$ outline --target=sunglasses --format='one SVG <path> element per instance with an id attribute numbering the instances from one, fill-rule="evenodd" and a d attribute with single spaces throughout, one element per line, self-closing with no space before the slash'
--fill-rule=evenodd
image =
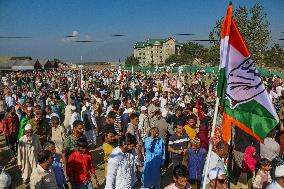
<path id="1" fill-rule="evenodd" d="M 223 179 L 217 179 L 220 184 L 223 184 L 227 182 L 227 178 Z"/>

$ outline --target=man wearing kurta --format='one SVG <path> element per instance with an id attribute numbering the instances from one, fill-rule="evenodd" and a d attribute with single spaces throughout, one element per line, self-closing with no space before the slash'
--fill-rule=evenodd
<path id="1" fill-rule="evenodd" d="M 33 189 L 58 189 L 54 172 L 51 166 L 53 162 L 53 157 L 54 159 L 52 152 L 51 152 L 47 150 L 43 150 L 39 152 L 38 157 L 38 164 L 36 168 L 34 169 L 31 175 L 30 188 Z"/>
<path id="2" fill-rule="evenodd" d="M 51 137 L 51 142 L 52 140 L 55 144 L 57 152 L 57 154 L 60 154 L 61 156 L 63 149 L 63 144 L 64 140 L 66 137 L 65 128 L 59 124 L 59 116 L 57 114 L 53 114 L 51 117 L 51 124 L 52 128 Z"/>
<path id="3" fill-rule="evenodd" d="M 19 139 L 18 148 L 18 155 L 17 159 L 18 161 L 18 166 L 21 171 L 22 175 L 23 183 L 27 184 L 32 172 L 32 170 L 36 168 L 37 164 L 37 156 L 40 150 L 41 150 L 41 146 L 38 135 L 32 134 L 32 126 L 28 123 L 25 127 L 25 135 Z"/>
<path id="4" fill-rule="evenodd" d="M 150 137 L 145 138 L 144 144 L 146 153 L 145 156 L 145 160 L 144 167 L 142 175 L 142 179 L 143 187 L 145 188 L 149 188 L 160 189 L 161 179 L 161 168 L 163 165 L 165 161 L 165 144 L 162 138 L 159 137 L 159 132 L 157 128 L 153 126 L 150 130 Z"/>
<path id="5" fill-rule="evenodd" d="M 18 139 L 20 139 L 23 135 L 24 137 L 25 131 L 25 127 L 29 119 L 31 119 L 33 116 L 33 112 L 32 107 L 28 107 L 25 115 L 23 115 L 20 119 L 20 125 L 18 135 Z"/>
<path id="6" fill-rule="evenodd" d="M 43 113 L 42 110 L 38 110 L 36 111 L 35 112 L 35 118 L 30 119 L 28 122 L 32 127 L 33 133 L 38 135 L 41 142 L 42 143 L 46 142 L 50 137 L 51 133 L 51 128 L 48 123 L 46 119 L 43 117 Z"/>

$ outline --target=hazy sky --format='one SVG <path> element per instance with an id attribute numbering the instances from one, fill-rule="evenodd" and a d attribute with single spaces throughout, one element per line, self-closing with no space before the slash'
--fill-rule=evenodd
<path id="1" fill-rule="evenodd" d="M 143 41 L 149 38 L 163 38 L 171 36 L 182 42 L 192 39 L 203 39 L 208 38 L 208 33 L 215 24 L 216 20 L 225 15 L 229 1 L 221 0 L 0 0 L 0 36 L 27 36 L 32 38 L 20 39 L 0 39 L 0 56 L 31 56 L 35 59 L 49 59 L 58 58 L 66 61 L 79 62 L 82 55 L 84 61 L 118 61 L 119 57 L 122 61 L 127 56 L 133 53 L 133 44 L 137 41 Z M 257 2 L 264 6 L 265 12 L 267 13 L 273 40 L 283 46 L 284 42 L 278 41 L 279 38 L 284 38 L 284 15 L 284 0 L 265 0 L 261 1 L 249 0 L 240 0 L 236 1 L 232 1 L 234 8 L 240 5 L 250 7 Z M 100 41 L 93 43 L 75 43 L 63 36 L 76 34 L 76 40 L 95 40 Z M 181 37 L 172 35 L 176 33 L 193 33 L 197 35 Z M 112 34 L 124 34 L 124 37 L 113 37 Z"/>

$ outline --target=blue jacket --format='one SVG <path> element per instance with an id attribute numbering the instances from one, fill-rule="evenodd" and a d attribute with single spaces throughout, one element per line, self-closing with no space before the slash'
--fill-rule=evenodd
<path id="1" fill-rule="evenodd" d="M 202 176 L 205 163 L 206 159 L 206 151 L 204 148 L 200 148 L 197 152 L 192 148 L 190 147 L 188 150 L 188 163 L 189 179 L 202 181 Z"/>

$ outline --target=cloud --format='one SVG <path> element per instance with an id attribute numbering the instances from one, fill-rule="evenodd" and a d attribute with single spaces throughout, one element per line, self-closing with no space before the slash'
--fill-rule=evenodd
<path id="1" fill-rule="evenodd" d="M 81 40 L 92 40 L 92 37 L 88 35 L 84 35 L 86 36 Z"/>
<path id="2" fill-rule="evenodd" d="M 75 30 L 75 31 L 72 32 L 72 36 L 77 37 L 79 34 L 79 32 Z"/>
<path id="3" fill-rule="evenodd" d="M 68 35 L 61 39 L 61 42 L 65 42 L 63 43 L 67 42 L 71 42 L 77 40 L 78 36 L 79 36 L 79 32 L 76 30 L 74 30 L 71 35 Z"/>
<path id="4" fill-rule="evenodd" d="M 61 39 L 61 42 L 65 43 L 72 42 L 79 40 L 83 40 L 90 41 L 92 40 L 92 37 L 91 36 L 87 34 L 83 36 L 79 37 L 79 32 L 76 30 L 74 30 L 71 35 L 68 35 Z"/>
<path id="5" fill-rule="evenodd" d="M 61 42 L 70 42 L 75 41 L 77 37 L 65 37 L 61 39 Z"/>

